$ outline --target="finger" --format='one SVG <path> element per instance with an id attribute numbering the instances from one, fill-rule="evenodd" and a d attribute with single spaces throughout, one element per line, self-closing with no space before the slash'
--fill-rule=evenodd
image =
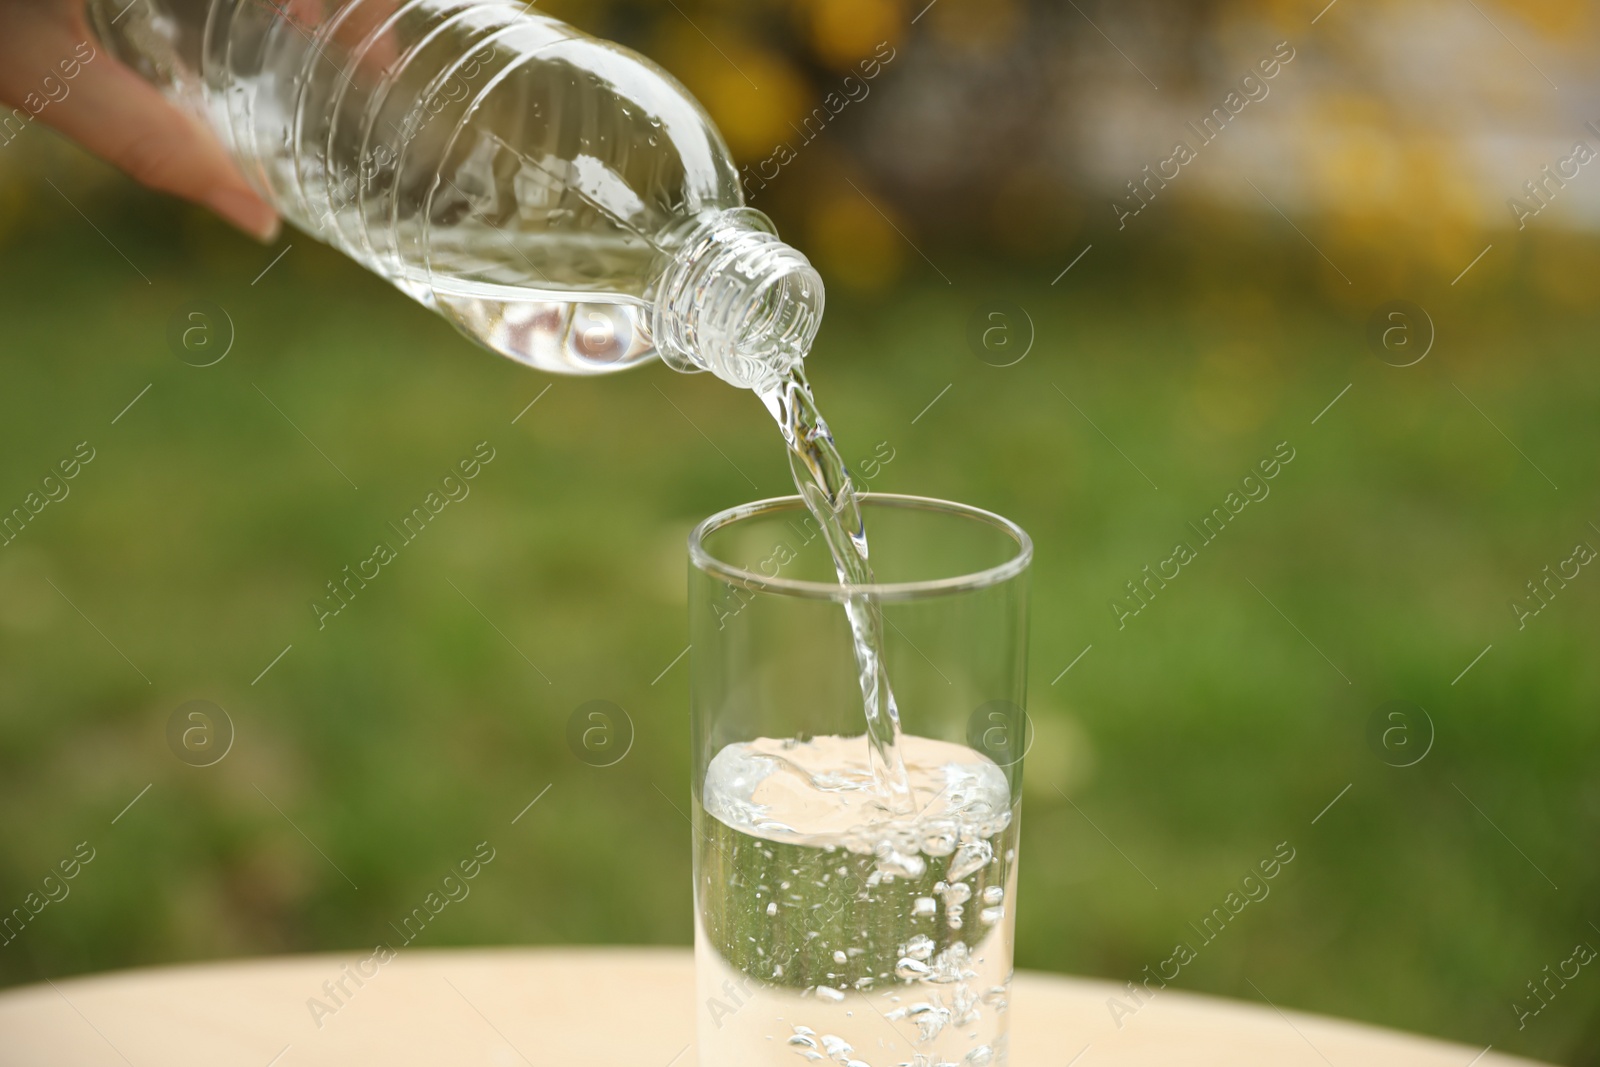
<path id="1" fill-rule="evenodd" d="M 94 43 L 79 46 L 78 57 L 88 55 L 64 99 L 45 108 L 38 117 L 148 187 L 204 205 L 241 229 L 263 241 L 274 239 L 280 226 L 276 213 L 246 182 L 214 134 Z"/>

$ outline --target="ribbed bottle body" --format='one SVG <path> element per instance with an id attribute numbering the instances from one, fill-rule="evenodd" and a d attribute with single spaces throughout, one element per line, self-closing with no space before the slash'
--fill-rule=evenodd
<path id="1" fill-rule="evenodd" d="M 495 351 L 544 370 L 584 374 L 618 370 L 653 356 L 652 309 L 660 279 L 702 220 L 742 204 L 736 170 L 713 123 L 681 85 L 647 59 L 508 0 L 215 0 L 144 0 L 127 10 L 123 0 L 94 0 L 99 27 L 116 53 L 207 117 L 250 179 L 290 222 L 352 256 Z"/>

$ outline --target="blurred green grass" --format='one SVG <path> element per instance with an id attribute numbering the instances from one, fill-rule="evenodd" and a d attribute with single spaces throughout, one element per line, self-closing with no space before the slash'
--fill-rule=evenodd
<path id="1" fill-rule="evenodd" d="M 655 366 L 608 380 L 551 380 L 481 352 L 362 270 L 298 235 L 266 250 L 143 193 L 97 206 L 102 237 L 44 191 L 1 262 L 0 503 L 11 507 L 83 439 L 97 458 L 0 556 L 0 906 L 13 908 L 83 839 L 98 857 L 0 956 L 0 982 L 227 955 L 370 948 L 482 839 L 499 851 L 468 900 L 445 911 L 418 943 L 688 943 L 690 905 L 686 680 L 684 593 L 684 535 L 711 510 L 786 490 L 786 464 L 764 412 L 747 395 Z M 1328 294 L 1321 261 L 1249 219 L 1197 218 L 1185 239 L 1155 235 L 1104 249 L 1053 288 L 1057 265 L 991 263 L 933 249 L 955 286 L 927 276 L 878 299 L 836 293 L 811 365 L 819 396 L 849 459 L 895 450 L 873 487 L 964 500 L 1016 518 L 1037 539 L 1031 684 L 1038 739 L 1027 763 L 1018 965 L 1131 980 L 1160 960 L 1280 841 L 1297 859 L 1180 977 L 1181 986 L 1344 1015 L 1572 1063 L 1600 1045 L 1600 981 L 1581 979 L 1520 1032 L 1509 1004 L 1591 930 L 1600 882 L 1599 579 L 1585 571 L 1520 633 L 1506 601 L 1580 539 L 1600 546 L 1593 307 L 1549 298 L 1538 280 L 1589 243 L 1525 244 L 1487 284 L 1413 293 L 1440 325 L 1430 358 L 1402 371 L 1377 362 L 1361 341 L 1368 305 Z M 497 458 L 345 611 L 318 631 L 309 603 L 484 439 Z M 1283 440 L 1296 460 L 1122 631 L 1107 603 Z M 238 727 L 232 752 L 212 768 L 186 767 L 165 746 L 168 714 L 188 699 L 217 701 Z M 1406 770 L 1383 765 L 1365 741 L 1368 716 L 1390 698 L 1423 704 L 1438 731 L 1429 757 Z M 565 746 L 567 716 L 597 697 L 627 708 L 638 736 L 620 765 L 586 767 Z M 221 364 L 197 370 L 167 351 L 168 317 L 196 296 L 227 308 L 238 338 Z M 987 367 L 965 345 L 968 319 L 998 299 L 1027 308 L 1038 340 L 1017 366 Z"/>

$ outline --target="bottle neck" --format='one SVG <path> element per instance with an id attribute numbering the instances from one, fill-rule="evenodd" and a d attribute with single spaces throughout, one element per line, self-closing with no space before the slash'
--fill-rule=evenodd
<path id="1" fill-rule="evenodd" d="M 705 216 L 696 223 L 667 266 L 657 285 L 652 333 L 663 361 L 679 371 L 706 370 L 737 387 L 768 391 L 806 356 L 820 324 L 824 305 L 823 281 L 804 255 L 780 240 L 766 216 L 752 209 L 738 208 Z"/>

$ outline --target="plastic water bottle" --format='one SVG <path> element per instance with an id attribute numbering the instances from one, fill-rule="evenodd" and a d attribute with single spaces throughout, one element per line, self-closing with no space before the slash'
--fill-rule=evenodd
<path id="1" fill-rule="evenodd" d="M 288 221 L 378 273 L 490 349 L 544 371 L 573 374 L 609 373 L 657 356 L 679 371 L 708 370 L 741 388 L 767 387 L 803 359 L 820 322 L 825 297 L 820 279 L 804 256 L 778 239 L 764 214 L 744 207 L 735 164 L 708 115 L 677 81 L 646 58 L 508 0 L 90 0 L 89 12 L 100 38 L 115 55 L 214 127 L 249 179 Z"/>

